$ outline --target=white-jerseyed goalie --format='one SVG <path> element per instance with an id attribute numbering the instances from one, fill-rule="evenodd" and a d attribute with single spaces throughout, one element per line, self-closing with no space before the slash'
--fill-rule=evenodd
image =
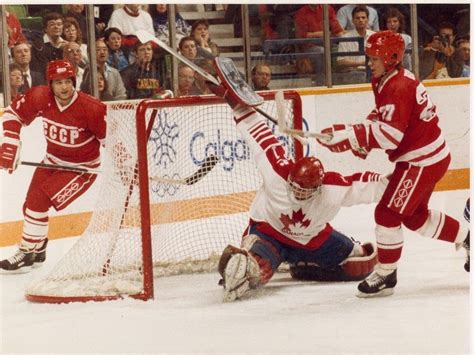
<path id="1" fill-rule="evenodd" d="M 226 78 L 228 73 L 220 67 L 218 58 L 215 65 L 222 84 L 219 86 L 209 83 L 210 88 L 217 95 L 225 98 L 234 111 L 234 119 L 240 132 L 251 150 L 257 166 L 263 178 L 263 185 L 257 193 L 250 209 L 250 222 L 243 236 L 241 247 L 229 246 L 223 251 L 219 264 L 219 271 L 223 278 L 224 294 L 224 301 L 232 301 L 267 283 L 282 262 L 289 262 L 292 278 L 307 280 L 339 281 L 362 280 L 372 272 L 377 259 L 376 253 L 372 244 L 368 243 L 362 245 L 334 229 L 329 223 L 337 214 L 341 207 L 376 202 L 380 197 L 387 179 L 376 173 L 370 172 L 357 173 L 349 176 L 343 176 L 336 172 L 325 172 L 321 161 L 314 157 L 305 157 L 295 161 L 286 158 L 284 149 L 267 124 L 265 119 L 251 107 L 246 99 L 248 95 L 241 95 L 228 82 Z"/>

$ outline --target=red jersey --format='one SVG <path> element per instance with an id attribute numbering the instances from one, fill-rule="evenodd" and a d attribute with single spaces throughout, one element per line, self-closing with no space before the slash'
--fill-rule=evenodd
<path id="1" fill-rule="evenodd" d="M 392 71 L 387 78 L 382 81 L 376 78 L 372 80 L 372 86 L 375 98 L 376 107 L 367 118 L 372 121 L 369 126 L 369 140 L 370 148 L 381 148 L 385 150 L 391 162 L 405 161 L 418 166 L 428 166 L 436 163 L 449 156 L 449 150 L 439 127 L 436 107 L 432 102 L 423 84 L 417 80 L 411 72 L 403 69 Z"/>
<path id="2" fill-rule="evenodd" d="M 81 92 L 75 92 L 72 100 L 67 106 L 61 107 L 57 102 L 50 88 L 45 86 L 38 86 L 33 88 L 12 102 L 3 115 L 3 131 L 19 135 L 22 126 L 27 126 L 37 118 L 41 118 L 43 122 L 44 133 L 47 143 L 47 152 L 46 157 L 51 163 L 96 166 L 100 164 L 100 145 L 105 140 L 106 132 L 106 105 L 95 98 Z"/>

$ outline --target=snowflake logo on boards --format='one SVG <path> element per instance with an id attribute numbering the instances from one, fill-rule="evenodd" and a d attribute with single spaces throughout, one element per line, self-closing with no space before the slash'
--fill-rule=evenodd
<path id="1" fill-rule="evenodd" d="M 304 218 L 306 217 L 301 208 L 297 211 L 293 211 L 291 217 L 286 214 L 281 214 L 280 219 L 283 225 L 282 231 L 286 233 L 295 235 L 296 234 L 300 234 L 299 231 L 304 228 L 305 230 L 310 224 L 310 220 Z M 293 228 L 290 227 L 293 226 Z"/>
<path id="2" fill-rule="evenodd" d="M 155 120 L 150 137 L 150 143 L 153 147 L 151 150 L 153 159 L 155 164 L 164 168 L 165 169 L 176 160 L 177 152 L 175 146 L 175 142 L 179 136 L 179 128 L 177 124 L 173 122 L 169 123 L 169 114 L 167 110 L 162 109 L 159 112 Z"/>

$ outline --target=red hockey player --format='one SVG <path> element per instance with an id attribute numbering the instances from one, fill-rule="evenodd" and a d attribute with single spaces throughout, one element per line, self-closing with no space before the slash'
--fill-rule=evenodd
<path id="1" fill-rule="evenodd" d="M 243 138 L 251 150 L 258 169 L 263 179 L 263 186 L 258 190 L 250 209 L 250 221 L 242 239 L 241 247 L 229 246 L 225 249 L 219 262 L 219 271 L 223 278 L 224 294 L 224 301 L 232 301 L 248 294 L 249 290 L 254 289 L 267 283 L 282 262 L 289 262 L 292 278 L 305 280 L 340 281 L 361 280 L 371 273 L 376 262 L 376 254 L 371 243 L 361 245 L 334 229 L 329 223 L 337 214 L 342 207 L 377 201 L 386 183 L 379 174 L 368 172 L 345 176 L 335 172 L 325 172 L 321 161 L 314 157 L 305 157 L 296 161 L 286 158 L 284 148 L 267 124 L 265 119 L 250 106 L 244 103 L 248 97 L 247 92 L 240 97 L 240 90 L 232 90 L 232 84 L 227 81 L 227 68 L 219 67 L 219 59 L 216 60 L 217 71 L 223 82 L 222 86 L 208 85 L 216 94 L 225 98 L 234 110 L 234 119 Z"/>
<path id="2" fill-rule="evenodd" d="M 44 133 L 47 144 L 46 155 L 43 162 L 48 164 L 74 166 L 84 168 L 97 168 L 100 164 L 100 146 L 104 141 L 106 133 L 106 106 L 95 98 L 75 90 L 76 80 L 75 72 L 71 64 L 64 59 L 48 62 L 46 75 L 49 86 L 34 87 L 12 102 L 3 115 L 3 137 L 0 149 L 0 167 L 11 173 L 17 168 L 20 156 L 20 133 L 22 126 L 26 126 L 39 117 L 43 120 Z M 48 221 L 48 212 L 51 207 L 58 211 L 65 208 L 85 192 L 92 185 L 96 178 L 95 174 L 41 168 L 37 168 L 32 178 L 23 207 L 24 218 L 22 239 L 19 245 L 19 250 L 11 258 L 0 261 L 0 271 L 15 273 L 27 272 L 33 267 L 40 266 L 45 260 L 46 256 Z"/>
<path id="3" fill-rule="evenodd" d="M 385 149 L 390 161 L 395 163 L 395 168 L 382 197 L 375 210 L 376 236 L 379 262 L 373 274 L 358 285 L 359 297 L 370 297 L 391 295 L 397 282 L 397 263 L 400 258 L 403 245 L 402 225 L 428 238 L 442 240 L 464 246 L 468 250 L 469 240 L 466 236 L 467 232 L 458 221 L 442 212 L 428 209 L 428 203 L 436 183 L 441 179 L 447 170 L 451 159 L 449 150 L 438 125 L 438 117 L 436 108 L 422 83 L 417 80 L 412 73 L 402 67 L 401 63 L 405 49 L 403 38 L 397 33 L 383 31 L 370 35 L 364 50 L 369 58 L 368 64 L 372 72 L 372 86 L 375 97 L 376 108 L 370 113 L 365 122 L 351 125 L 336 124 L 321 131 L 331 135 L 332 139 L 318 141 L 333 152 L 351 151 L 354 155 L 364 158 L 373 149 Z"/>

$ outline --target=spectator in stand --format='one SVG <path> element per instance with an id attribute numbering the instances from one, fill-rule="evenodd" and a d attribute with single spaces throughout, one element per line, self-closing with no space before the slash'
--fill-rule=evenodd
<path id="1" fill-rule="evenodd" d="M 412 41 L 411 36 L 405 33 L 405 17 L 397 8 L 391 7 L 384 13 L 383 28 L 384 30 L 388 30 L 401 35 L 405 43 L 406 51 L 411 50 L 412 46 Z M 411 58 L 411 54 L 405 53 L 403 60 L 403 66 L 407 69 L 411 71 L 412 69 Z"/>
<path id="2" fill-rule="evenodd" d="M 150 5 L 149 12 L 151 16 L 153 21 L 153 25 L 155 32 L 155 36 L 162 41 L 169 44 L 169 33 L 168 10 L 168 6 L 171 6 L 166 4 L 157 4 L 155 5 Z M 177 44 L 184 37 L 190 34 L 191 27 L 177 11 L 175 13 L 175 24 Z"/>
<path id="3" fill-rule="evenodd" d="M 152 35 L 154 35 L 153 22 L 150 14 L 146 11 L 142 10 L 140 4 L 125 4 L 121 9 L 114 10 L 108 23 L 108 28 L 115 27 L 119 29 L 122 33 L 122 46 L 126 47 L 129 50 L 133 49 L 136 43 L 139 43 L 135 34 L 137 30 L 144 30 L 148 32 Z"/>
<path id="4" fill-rule="evenodd" d="M 153 58 L 153 48 L 151 42 L 143 43 L 137 42 L 134 49 L 136 56 L 136 61 L 120 72 L 125 87 L 127 91 L 127 95 L 128 99 L 134 99 L 151 98 L 157 93 L 164 89 L 163 83 L 165 76 L 165 72 L 162 63 L 157 63 Z"/>
<path id="5" fill-rule="evenodd" d="M 82 40 L 87 43 L 88 39 L 87 25 L 86 18 L 84 12 L 85 7 L 84 4 L 73 4 L 69 5 L 65 5 L 65 9 L 67 10 L 66 14 L 64 16 L 65 18 L 70 17 L 74 18 L 77 22 L 78 26 L 77 28 L 80 30 L 81 34 Z M 83 54 L 84 54 L 84 50 L 82 49 L 83 50 Z"/>
<path id="6" fill-rule="evenodd" d="M 129 51 L 122 46 L 122 34 L 119 29 L 114 27 L 110 27 L 103 32 L 104 39 L 108 49 L 109 56 L 107 61 L 109 65 L 116 69 L 120 71 L 125 68 L 130 64 L 129 59 Z"/>
<path id="7" fill-rule="evenodd" d="M 106 101 L 123 100 L 127 99 L 127 93 L 121 76 L 118 70 L 109 65 L 107 61 L 109 57 L 108 53 L 109 51 L 107 46 L 103 38 L 101 38 L 96 40 L 96 59 L 98 72 L 101 72 L 106 82 L 104 90 L 101 94 L 101 100 Z M 81 89 L 90 94 L 92 91 L 90 80 L 90 71 L 88 68 L 84 74 L 84 80 Z"/>
<path id="8" fill-rule="evenodd" d="M 447 67 L 449 76 L 453 78 L 460 77 L 470 77 L 470 44 L 469 39 L 465 38 L 459 38 L 455 43 L 455 50 L 453 55 L 447 58 Z"/>
<path id="9" fill-rule="evenodd" d="M 177 97 L 189 96 L 193 94 L 191 94 L 191 89 L 193 86 L 195 79 L 195 73 L 193 69 L 188 66 L 184 65 L 180 65 L 178 68 L 178 86 Z"/>
<path id="10" fill-rule="evenodd" d="M 22 94 L 21 89 L 23 87 L 24 81 L 21 67 L 15 63 L 13 63 L 9 65 L 9 74 L 11 101 L 12 101 L 16 99 Z"/>
<path id="11" fill-rule="evenodd" d="M 263 35 L 263 40 L 291 39 L 295 38 L 295 31 L 294 14 L 303 6 L 299 4 L 276 4 L 272 5 L 268 4 L 260 4 L 257 6 L 258 16 L 260 19 L 261 30 Z M 295 46 L 291 44 L 266 42 L 263 49 L 265 53 L 286 54 L 295 52 Z M 281 57 L 279 62 L 284 63 L 288 62 L 288 58 Z"/>
<path id="12" fill-rule="evenodd" d="M 192 37 L 184 37 L 180 40 L 179 45 L 179 50 L 181 54 L 185 57 L 190 60 L 195 60 L 197 56 L 197 45 L 196 40 Z"/>
<path id="13" fill-rule="evenodd" d="M 43 18 L 43 22 L 42 24 L 44 33 L 43 37 L 39 38 L 32 43 L 32 61 L 30 66 L 32 70 L 43 73 L 46 73 L 46 66 L 49 61 L 55 60 L 63 58 L 62 47 L 66 42 L 61 36 L 63 31 L 63 16 L 58 13 L 52 12 L 47 14 Z"/>
<path id="14" fill-rule="evenodd" d="M 11 49 L 15 44 L 24 43 L 28 41 L 23 34 L 21 24 L 19 20 L 15 14 L 6 11 L 6 20 L 8 39 L 8 48 Z"/>
<path id="15" fill-rule="evenodd" d="M 260 63 L 255 65 L 251 71 L 252 86 L 255 91 L 264 90 L 270 90 L 269 85 L 271 78 L 272 74 L 271 69 L 269 65 L 265 63 Z"/>
<path id="16" fill-rule="evenodd" d="M 349 4 L 341 7 L 337 12 L 337 18 L 339 22 L 343 29 L 347 31 L 356 29 L 353 22 L 353 11 L 355 7 L 359 7 L 364 6 L 367 8 L 369 14 L 368 17 L 368 29 L 376 32 L 380 30 L 379 25 L 379 19 L 378 14 L 376 9 L 370 6 L 365 5 L 361 4 Z"/>
<path id="17" fill-rule="evenodd" d="M 376 33 L 368 28 L 369 9 L 365 6 L 361 5 L 353 8 L 352 15 L 352 21 L 355 28 L 344 33 L 343 37 L 360 37 L 364 38 L 363 45 L 360 49 L 358 42 L 340 42 L 338 46 L 338 52 L 354 52 L 361 51 L 363 52 L 369 36 Z M 347 72 L 347 78 L 344 78 L 344 84 L 355 83 L 361 83 L 366 82 L 366 56 L 364 54 L 359 56 L 345 56 L 337 57 L 337 66 L 338 71 Z"/>
<path id="18" fill-rule="evenodd" d="M 191 95 L 204 95 L 213 94 L 213 92 L 209 89 L 209 85 L 207 83 L 207 79 L 203 76 L 196 72 L 194 75 L 195 80 L 191 89 L 190 92 Z M 208 59 L 199 59 L 196 64 L 208 73 L 216 77 L 215 69 L 213 65 L 213 61 Z"/>
<path id="19" fill-rule="evenodd" d="M 104 74 L 100 69 L 98 69 L 97 74 L 97 84 L 99 95 L 99 99 L 102 101 L 109 101 L 110 99 L 106 96 L 107 84 Z M 85 93 L 90 94 L 92 90 L 91 89 L 91 79 L 90 70 L 87 69 L 84 75 L 84 79 L 81 85 L 81 90 Z"/>
<path id="20" fill-rule="evenodd" d="M 68 42 L 62 46 L 63 51 L 63 59 L 68 60 L 72 65 L 75 71 L 76 75 L 76 87 L 75 85 L 76 90 L 80 90 L 84 74 L 84 69 L 79 66 L 82 60 L 82 52 L 80 47 L 78 43 L 74 42 Z"/>
<path id="21" fill-rule="evenodd" d="M 83 43 L 83 37 L 82 32 L 76 19 L 72 17 L 66 17 L 63 22 L 63 33 L 62 38 L 69 42 L 74 42 L 78 43 L 81 49 L 82 57 L 81 61 L 80 66 L 84 68 L 89 62 L 87 52 L 87 44 Z"/>
<path id="22" fill-rule="evenodd" d="M 309 38 L 323 38 L 323 5 L 309 4 L 302 7 L 295 15 L 295 21 L 296 37 L 304 39 Z M 316 75 L 316 85 L 323 85 L 325 82 L 324 59 L 324 50 L 323 46 L 311 43 L 308 43 L 301 46 L 301 51 L 307 53 L 311 53 L 311 54 Z M 337 19 L 336 14 L 332 6 L 329 5 L 329 25 L 332 36 L 341 36 L 344 31 Z"/>
<path id="23" fill-rule="evenodd" d="M 454 48 L 453 44 L 455 36 L 455 26 L 448 22 L 442 22 L 439 26 L 437 35 L 433 36 L 432 40 L 424 47 L 420 54 L 420 77 L 422 80 L 429 79 L 441 79 L 450 78 L 446 64 L 448 60 L 454 53 Z"/>
<path id="24" fill-rule="evenodd" d="M 23 79 L 23 85 L 20 89 L 20 93 L 24 93 L 33 86 L 37 86 L 45 84 L 44 73 L 37 72 L 30 70 L 31 54 L 31 45 L 27 43 L 17 43 L 12 49 L 13 63 L 17 64 L 21 68 Z"/>
<path id="25" fill-rule="evenodd" d="M 216 43 L 212 42 L 209 31 L 209 22 L 203 18 L 202 20 L 198 20 L 194 22 L 191 28 L 191 36 L 195 39 L 198 46 L 203 49 L 210 53 L 214 56 L 218 56 L 220 52 L 218 47 Z M 206 57 L 204 54 L 200 56 Z"/>

